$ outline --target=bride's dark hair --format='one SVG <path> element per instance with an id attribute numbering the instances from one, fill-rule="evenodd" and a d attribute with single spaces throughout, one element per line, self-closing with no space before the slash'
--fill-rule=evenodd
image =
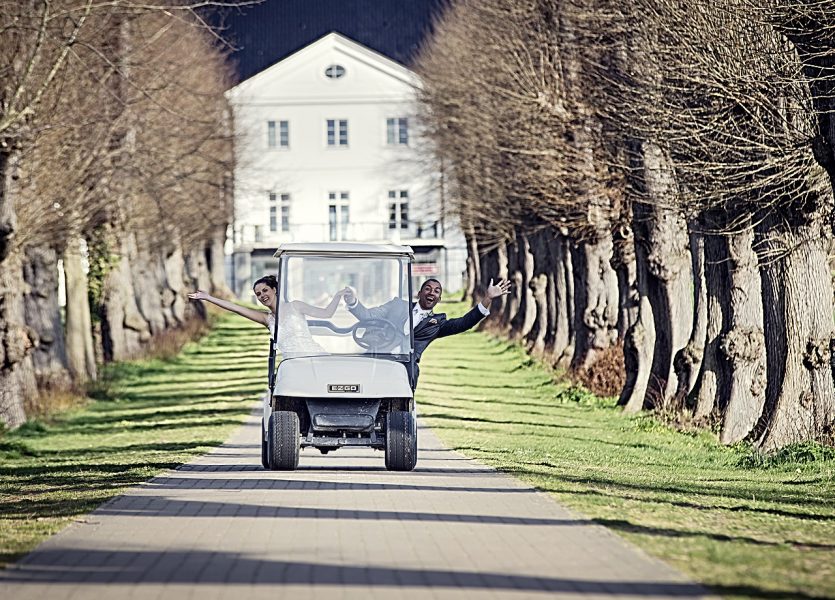
<path id="1" fill-rule="evenodd" d="M 255 281 L 253 285 L 253 289 L 262 282 L 268 286 L 276 291 L 278 286 L 277 282 L 277 278 L 273 275 L 267 275 L 262 277 Z"/>

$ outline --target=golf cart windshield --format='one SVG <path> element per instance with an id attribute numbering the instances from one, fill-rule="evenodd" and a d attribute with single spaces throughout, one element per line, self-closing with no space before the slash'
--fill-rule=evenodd
<path id="1" fill-rule="evenodd" d="M 285 253 L 280 258 L 279 283 L 279 347 L 284 359 L 303 356 L 338 355 L 370 355 L 408 361 L 412 347 L 409 323 L 409 281 L 408 258 L 401 256 L 328 256 Z M 351 287 L 359 306 L 371 309 L 371 314 L 349 309 L 341 299 L 332 316 L 322 316 L 317 309 L 327 309 L 335 294 L 347 287 Z M 378 312 L 373 307 L 382 307 Z"/>

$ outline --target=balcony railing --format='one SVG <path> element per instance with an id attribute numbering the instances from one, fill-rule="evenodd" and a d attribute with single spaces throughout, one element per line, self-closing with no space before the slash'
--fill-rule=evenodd
<path id="1" fill-rule="evenodd" d="M 260 239 L 256 239 L 256 227 L 251 225 L 245 225 L 242 234 L 238 233 L 235 240 L 235 246 L 242 245 L 273 246 L 283 242 L 313 242 L 336 241 L 413 243 L 422 240 L 429 242 L 435 241 L 443 243 L 440 226 L 432 223 L 427 226 L 419 223 L 410 223 L 408 227 L 390 228 L 388 223 L 372 222 L 351 222 L 346 224 L 339 223 L 335 225 L 316 223 L 291 224 L 289 231 L 270 231 L 265 227 L 260 227 Z"/>

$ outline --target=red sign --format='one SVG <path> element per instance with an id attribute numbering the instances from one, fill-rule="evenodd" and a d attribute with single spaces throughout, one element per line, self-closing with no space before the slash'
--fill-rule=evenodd
<path id="1" fill-rule="evenodd" d="M 412 265 L 412 275 L 438 275 L 438 268 L 436 263 L 416 263 Z"/>

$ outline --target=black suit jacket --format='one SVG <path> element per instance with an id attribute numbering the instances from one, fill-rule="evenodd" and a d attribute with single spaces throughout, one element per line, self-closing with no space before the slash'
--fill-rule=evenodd
<path id="1" fill-rule="evenodd" d="M 476 305 L 462 317 L 450 319 L 443 313 L 429 313 L 414 329 L 414 337 L 416 361 L 419 362 L 422 354 L 429 344 L 436 339 L 460 333 L 472 328 L 485 317 Z"/>
<path id="2" fill-rule="evenodd" d="M 423 352 L 433 340 L 443 337 L 460 333 L 474 327 L 484 316 L 476 305 L 462 317 L 450 319 L 443 313 L 429 313 L 414 329 L 415 353 L 416 362 L 419 362 Z M 403 300 L 396 298 L 380 306 L 368 308 L 359 303 L 348 310 L 359 319 L 369 319 L 380 318 L 388 320 L 402 328 L 408 319 L 409 312 L 415 303 L 407 303 Z"/>

